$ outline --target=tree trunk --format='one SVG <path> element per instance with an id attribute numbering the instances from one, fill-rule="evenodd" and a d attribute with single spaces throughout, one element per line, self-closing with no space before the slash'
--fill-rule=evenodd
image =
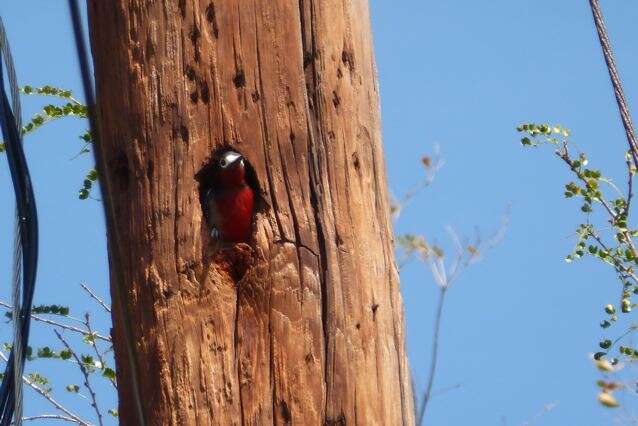
<path id="1" fill-rule="evenodd" d="M 113 316 L 121 424 L 138 425 L 130 377 L 138 377 L 144 416 L 150 425 L 312 424 L 393 425 L 414 423 L 410 378 L 404 344 L 403 309 L 394 257 L 381 139 L 375 66 L 367 0 L 175 0 L 88 0 L 103 154 L 112 194 L 117 232 L 108 229 L 110 241 L 118 235 L 121 259 L 110 267 L 123 277 L 124 316 Z M 262 196 L 251 242 L 216 252 L 200 203 L 198 173 L 222 146 L 240 151 L 254 168 Z M 124 317 L 131 323 L 138 369 L 132 368 L 125 347 Z"/>

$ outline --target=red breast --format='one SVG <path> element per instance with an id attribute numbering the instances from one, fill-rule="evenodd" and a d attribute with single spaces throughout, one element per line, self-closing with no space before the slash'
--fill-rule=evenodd
<path id="1" fill-rule="evenodd" d="M 220 193 L 216 198 L 216 205 L 218 210 L 220 221 L 217 225 L 223 240 L 230 242 L 244 242 L 248 240 L 251 232 L 254 207 L 254 195 L 253 190 L 245 184 L 240 187 L 229 189 Z"/>

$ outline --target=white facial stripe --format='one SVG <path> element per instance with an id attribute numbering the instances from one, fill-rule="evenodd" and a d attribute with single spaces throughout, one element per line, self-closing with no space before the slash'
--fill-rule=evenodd
<path id="1" fill-rule="evenodd" d="M 241 155 L 236 152 L 232 151 L 228 151 L 230 152 L 225 153 L 223 159 L 225 162 L 226 166 L 228 166 L 241 157 Z"/>

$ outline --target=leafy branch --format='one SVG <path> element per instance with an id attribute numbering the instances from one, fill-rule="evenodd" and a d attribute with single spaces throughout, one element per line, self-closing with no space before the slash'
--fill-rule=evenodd
<path id="1" fill-rule="evenodd" d="M 32 95 L 50 97 L 64 101 L 62 105 L 50 103 L 43 106 L 41 111 L 32 116 L 30 120 L 22 127 L 22 132 L 23 136 L 34 132 L 47 124 L 63 118 L 77 118 L 87 120 L 88 108 L 73 96 L 71 91 L 58 88 L 47 85 L 40 87 L 33 87 L 28 85 L 21 88 L 20 92 L 25 95 Z M 98 178 L 96 169 L 91 169 L 86 174 L 81 187 L 78 192 L 78 198 L 83 200 L 90 198 L 90 192 Z M 82 146 L 79 152 L 72 158 L 91 152 L 92 136 L 88 130 L 80 134 L 79 138 L 82 142 Z M 0 153 L 5 151 L 5 145 L 0 141 Z"/>
<path id="2" fill-rule="evenodd" d="M 638 229 L 633 229 L 629 224 L 633 195 L 633 184 L 636 171 L 631 150 L 626 153 L 623 162 L 627 174 L 626 189 L 624 193 L 607 177 L 599 170 L 588 167 L 590 162 L 584 153 L 572 154 L 570 150 L 569 130 L 560 126 L 545 124 L 526 123 L 517 127 L 517 131 L 523 135 L 521 142 L 523 146 L 530 147 L 549 145 L 555 147 L 555 154 L 567 167 L 575 179 L 565 185 L 565 198 L 581 200 L 580 211 L 585 216 L 583 222 L 576 227 L 576 244 L 572 252 L 564 258 L 568 263 L 589 256 L 612 268 L 620 285 L 618 303 L 607 303 L 603 308 L 606 316 L 600 323 L 601 329 L 607 329 L 619 321 L 618 313 L 629 314 L 636 305 L 631 298 L 638 293 L 638 251 L 634 240 L 638 235 Z M 593 355 L 600 371 L 613 371 L 619 365 L 620 359 L 630 362 L 638 361 L 638 349 L 627 344 L 621 345 L 627 337 L 635 333 L 638 326 L 631 324 L 627 330 L 615 338 L 604 338 L 598 342 L 599 350 Z M 605 384 L 601 389 L 599 400 L 604 406 L 613 407 L 619 405 L 611 392 L 622 387 Z M 596 222 L 596 209 L 604 216 L 604 226 Z M 607 364 L 611 370 L 606 369 Z"/>
<path id="3" fill-rule="evenodd" d="M 69 344 L 59 331 L 54 329 L 54 332 L 57 337 L 63 344 L 67 351 L 71 353 L 73 357 L 76 361 L 81 372 L 84 378 L 84 387 L 88 390 L 91 397 L 91 404 L 97 416 L 98 420 L 98 424 L 101 426 L 103 425 L 103 417 L 100 410 L 98 405 L 97 400 L 96 394 L 91 384 L 90 377 L 90 366 L 85 359 L 81 360 L 75 352 L 71 348 Z"/>
<path id="4" fill-rule="evenodd" d="M 57 410 L 65 414 L 61 416 L 46 414 L 35 416 L 30 416 L 26 417 L 26 420 L 32 420 L 48 418 L 54 418 L 85 426 L 89 426 L 91 424 L 83 420 L 78 416 L 58 402 L 58 401 L 51 396 L 50 391 L 43 388 L 32 380 L 24 376 L 22 381 L 26 384 L 39 395 L 45 399 Z M 5 363 L 9 360 L 4 353 L 0 351 L 0 357 Z"/>
<path id="5" fill-rule="evenodd" d="M 109 382 L 114 391 L 117 387 L 115 369 L 109 366 L 112 349 L 110 336 L 97 332 L 93 327 L 90 313 L 85 313 L 82 318 L 75 318 L 70 315 L 70 309 L 64 305 L 37 305 L 31 318 L 52 329 L 54 334 L 62 344 L 60 348 L 48 346 L 33 348 L 27 347 L 27 359 L 32 366 L 34 360 L 44 360 L 67 363 L 78 368 L 84 379 L 81 385 L 73 383 L 63 386 L 66 392 L 77 395 L 87 401 L 95 412 L 98 424 L 103 424 L 103 412 L 98 404 L 96 391 L 92 382 L 93 378 L 96 374 Z M 25 375 L 24 382 L 34 391 L 44 397 L 59 414 L 43 414 L 24 417 L 22 421 L 33 420 L 58 420 L 76 424 L 89 425 L 90 423 L 81 419 L 69 409 L 65 407 L 53 397 L 54 389 L 48 378 L 40 373 L 32 371 Z M 110 313 L 110 307 L 86 285 L 82 282 L 81 287 L 88 297 L 101 307 L 105 314 Z M 93 355 L 89 355 L 80 349 L 73 347 L 67 333 L 81 336 L 81 342 L 93 351 Z M 4 343 L 0 356 L 6 359 L 6 355 L 11 349 L 11 344 Z M 114 417 L 118 416 L 117 409 L 109 409 L 108 413 Z M 12 306 L 0 301 L 0 307 L 10 310 Z M 81 393 L 82 389 L 86 390 L 87 396 Z M 60 319 L 49 319 L 54 316 Z M 69 322 L 79 324 L 73 326 Z"/>

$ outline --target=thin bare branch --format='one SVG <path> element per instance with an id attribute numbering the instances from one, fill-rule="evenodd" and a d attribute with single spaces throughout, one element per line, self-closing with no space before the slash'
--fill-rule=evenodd
<path id="1" fill-rule="evenodd" d="M 631 270 L 626 267 L 620 262 L 615 259 L 613 263 L 609 262 L 608 263 L 612 264 L 619 275 L 622 274 L 628 278 L 631 278 L 634 282 L 634 283 L 638 284 L 638 276 Z M 595 233 L 590 233 L 591 237 L 605 250 L 608 251 L 610 250 L 599 235 Z"/>
<path id="2" fill-rule="evenodd" d="M 445 387 L 432 392 L 431 395 L 430 399 L 435 398 L 433 397 L 439 396 L 454 390 L 460 389 L 462 386 L 461 382 L 456 384 L 451 386 L 449 386 Z"/>
<path id="3" fill-rule="evenodd" d="M 103 355 L 95 340 L 96 339 L 88 339 L 90 344 L 91 344 L 98 359 L 101 364 L 101 369 L 103 372 L 106 365 Z M 94 334 L 90 324 L 90 317 L 89 313 L 85 313 L 85 325 L 90 334 L 91 333 Z M 107 377 L 115 389 L 117 389 L 116 381 L 111 377 Z"/>
<path id="4" fill-rule="evenodd" d="M 417 415 L 417 425 L 422 426 L 428 405 L 433 395 L 432 391 L 438 363 L 440 331 L 445 297 L 447 291 L 465 268 L 480 258 L 481 253 L 494 247 L 501 241 L 509 222 L 509 213 L 506 212 L 499 227 L 493 236 L 483 243 L 478 232 L 477 232 L 473 242 L 463 241 L 452 227 L 446 227 L 455 248 L 455 258 L 451 267 L 446 270 L 443 254 L 434 253 L 426 258 L 432 270 L 433 277 L 439 289 L 439 298 L 435 316 L 434 333 L 431 348 L 430 364 L 426 388 Z"/>
<path id="5" fill-rule="evenodd" d="M 60 328 L 66 330 L 88 336 L 89 334 L 88 332 L 77 327 L 76 327 L 56 321 L 44 318 L 35 314 L 31 314 L 31 318 L 36 321 L 40 322 Z M 111 342 L 111 338 L 98 333 L 94 333 L 95 338 L 99 339 L 104 341 Z M 13 306 L 4 302 L 0 301 L 0 307 L 11 310 Z"/>
<path id="6" fill-rule="evenodd" d="M 23 382 L 31 388 L 37 393 L 44 398 L 54 407 L 69 417 L 70 421 L 76 424 L 84 426 L 91 426 L 91 424 L 83 420 L 78 416 L 66 408 L 58 402 L 48 393 L 27 378 L 23 376 Z M 0 357 L 7 363 L 7 358 L 5 354 L 0 351 Z"/>
<path id="7" fill-rule="evenodd" d="M 77 421 L 71 417 L 55 414 L 43 414 L 39 415 L 22 417 L 23 422 L 27 421 L 48 420 L 57 420 L 64 421 L 77 424 Z"/>
<path id="8" fill-rule="evenodd" d="M 426 172 L 426 177 L 415 186 L 409 190 L 399 199 L 394 199 L 391 203 L 391 214 L 394 219 L 398 218 L 398 217 L 405 206 L 417 195 L 424 189 L 428 187 L 433 183 L 436 176 L 445 163 L 440 157 L 439 147 L 435 146 L 433 158 L 429 157 L 423 157 L 422 161 Z"/>
<path id="9" fill-rule="evenodd" d="M 555 409 L 557 405 L 558 407 L 558 402 L 553 402 L 545 405 L 544 406 L 542 410 L 538 413 L 530 420 L 524 423 L 523 422 L 523 426 L 532 426 L 533 422 L 537 421 L 538 420 L 546 414 Z"/>
<path id="10" fill-rule="evenodd" d="M 435 320 L 434 334 L 431 351 L 431 358 L 427 384 L 423 399 L 420 406 L 417 419 L 417 425 L 422 426 L 427 407 L 432 395 L 432 388 L 436 372 L 438 357 L 438 349 L 440 330 L 443 308 L 446 292 L 448 287 L 444 286 L 440 286 L 439 297 Z"/>
<path id="11" fill-rule="evenodd" d="M 97 403 L 97 399 L 96 394 L 90 383 L 89 373 L 86 367 L 61 334 L 58 330 L 54 329 L 55 334 L 62 343 L 66 348 L 72 355 L 77 362 L 80 369 L 84 377 L 84 385 L 90 394 L 91 398 L 91 404 L 97 416 L 99 425 L 103 426 L 103 420 L 101 412 Z"/>
<path id="12" fill-rule="evenodd" d="M 86 291 L 90 297 L 98 303 L 106 312 L 111 313 L 111 308 L 100 298 L 89 288 L 84 283 L 80 283 L 80 285 L 84 291 Z"/>

